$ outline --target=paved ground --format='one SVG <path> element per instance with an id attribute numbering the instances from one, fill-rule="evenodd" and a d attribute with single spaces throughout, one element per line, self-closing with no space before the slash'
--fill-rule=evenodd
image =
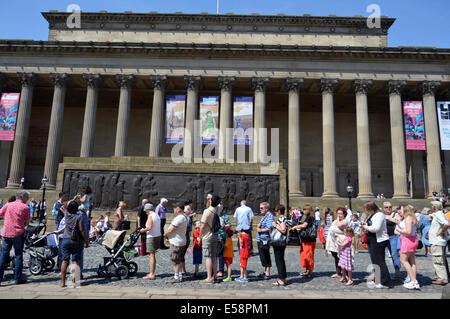
<path id="1" fill-rule="evenodd" d="M 286 253 L 286 259 L 289 283 L 286 287 L 272 287 L 273 280 L 265 281 L 257 279 L 257 275 L 263 270 L 258 256 L 250 258 L 248 265 L 249 283 L 232 282 L 209 285 L 203 285 L 195 278 L 189 275 L 180 283 L 171 283 L 173 267 L 169 259 L 169 250 L 162 250 L 157 253 L 157 280 L 151 281 L 141 278 L 149 272 L 148 257 L 139 257 L 135 259 L 139 267 L 137 275 L 124 280 L 119 280 L 115 278 L 104 279 L 97 276 L 97 269 L 98 265 L 108 253 L 101 245 L 94 244 L 85 251 L 85 263 L 84 278 L 81 289 L 62 288 L 58 286 L 60 278 L 57 271 L 34 276 L 30 274 L 26 265 L 24 271 L 30 283 L 23 285 L 13 285 L 12 270 L 6 270 L 4 280 L 0 288 L 0 298 L 136 298 L 283 298 L 423 298 L 427 299 L 441 298 L 443 287 L 430 284 L 434 275 L 430 257 L 424 257 L 423 250 L 417 253 L 418 280 L 422 288 L 418 290 L 410 291 L 402 287 L 401 280 L 397 280 L 393 289 L 374 290 L 367 287 L 366 282 L 367 273 L 366 269 L 369 262 L 369 256 L 367 251 L 360 252 L 355 258 L 354 287 L 347 287 L 330 277 L 334 272 L 334 262 L 332 257 L 326 257 L 323 250 L 316 250 L 315 261 L 315 277 L 311 279 L 301 279 L 299 275 L 300 268 L 298 248 L 287 248 Z M 188 274 L 192 274 L 194 269 L 192 262 L 192 253 L 188 252 L 186 256 Z M 238 256 L 235 256 L 233 264 L 233 277 L 238 277 L 239 273 L 238 262 Z M 272 253 L 272 274 L 278 274 Z M 387 259 L 389 270 L 393 273 L 392 261 Z M 201 267 L 201 274 L 205 277 L 204 263 Z M 406 276 L 405 270 L 401 275 Z"/>

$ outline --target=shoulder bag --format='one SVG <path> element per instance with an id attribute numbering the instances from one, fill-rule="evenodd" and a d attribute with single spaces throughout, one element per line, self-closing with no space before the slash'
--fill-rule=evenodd
<path id="1" fill-rule="evenodd" d="M 79 227 L 80 218 L 77 218 L 76 224 L 75 225 L 72 231 L 71 236 L 71 240 L 73 240 L 75 242 L 81 242 L 83 241 L 83 237 L 81 231 Z"/>
<path id="2" fill-rule="evenodd" d="M 316 239 L 318 234 L 317 227 L 314 221 L 311 221 L 309 226 L 304 229 L 300 230 L 299 235 L 300 239 L 303 240 L 314 240 Z M 312 218 L 311 216 L 310 220 Z M 306 219 L 305 222 L 307 222 Z"/>
<path id="3" fill-rule="evenodd" d="M 281 246 L 286 246 L 286 235 L 280 232 L 277 228 L 273 227 L 270 231 L 270 243 L 272 246 L 283 247 Z"/>

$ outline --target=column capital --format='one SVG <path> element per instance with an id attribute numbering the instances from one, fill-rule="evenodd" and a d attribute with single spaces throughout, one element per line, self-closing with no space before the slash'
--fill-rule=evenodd
<path id="1" fill-rule="evenodd" d="M 188 90 L 192 90 L 196 91 L 200 88 L 199 87 L 201 81 L 201 77 L 199 76 L 186 76 L 188 75 L 184 76 L 184 78 L 187 91 Z"/>
<path id="2" fill-rule="evenodd" d="M 165 75 L 150 75 L 150 79 L 152 83 L 154 89 L 162 90 L 166 88 L 168 81 L 167 76 Z"/>
<path id="3" fill-rule="evenodd" d="M 68 74 L 64 73 L 50 73 L 50 78 L 51 78 L 54 85 L 58 87 L 66 87 L 70 80 L 70 76 Z"/>
<path id="4" fill-rule="evenodd" d="M 392 81 L 388 81 L 387 86 L 389 94 L 400 95 L 403 88 L 405 86 L 407 82 L 403 80 L 390 80 Z"/>
<path id="5" fill-rule="evenodd" d="M 298 92 L 303 84 L 304 80 L 303 78 L 286 78 L 286 86 L 288 90 L 289 91 L 293 91 Z"/>
<path id="6" fill-rule="evenodd" d="M 267 77 L 253 77 L 252 80 L 252 87 L 255 91 L 259 91 L 261 92 L 265 91 L 268 81 L 269 83 L 269 78 Z"/>
<path id="7" fill-rule="evenodd" d="M 116 80 L 120 88 L 128 89 L 133 87 L 136 81 L 136 79 L 134 75 L 130 74 L 116 74 Z"/>
<path id="8" fill-rule="evenodd" d="M 367 95 L 369 87 L 371 86 L 373 82 L 372 80 L 364 79 L 358 79 L 353 82 L 353 86 L 356 94 L 360 94 Z"/>
<path id="9" fill-rule="evenodd" d="M 82 76 L 86 83 L 89 88 L 98 88 L 102 82 L 102 78 L 100 74 L 83 74 Z"/>
<path id="10" fill-rule="evenodd" d="M 18 73 L 19 81 L 22 86 L 34 86 L 36 83 L 37 77 L 35 73 Z"/>
<path id="11" fill-rule="evenodd" d="M 321 80 L 320 78 L 319 84 L 321 93 L 328 93 L 333 94 L 334 91 L 338 83 L 338 79 L 322 78 Z"/>
<path id="12" fill-rule="evenodd" d="M 231 91 L 232 87 L 233 88 L 235 80 L 235 77 L 221 76 L 218 77 L 219 88 L 227 91 Z"/>
<path id="13" fill-rule="evenodd" d="M 422 89 L 423 95 L 430 95 L 434 96 L 436 91 L 440 85 L 442 83 L 438 81 L 425 81 L 421 83 L 421 87 Z"/>

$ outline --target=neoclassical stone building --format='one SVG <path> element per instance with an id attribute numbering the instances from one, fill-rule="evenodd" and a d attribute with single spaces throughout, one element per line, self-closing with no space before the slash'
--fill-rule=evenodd
<path id="1" fill-rule="evenodd" d="M 43 175 L 49 178 L 48 187 L 60 191 L 68 171 L 89 171 L 100 174 L 130 172 L 175 174 L 210 174 L 258 176 L 259 163 L 231 164 L 172 164 L 170 158 L 173 145 L 164 143 L 165 111 L 165 95 L 186 94 L 185 127 L 192 130 L 198 116 L 199 96 L 220 95 L 220 136 L 217 157 L 226 160 L 233 142 L 225 134 L 225 128 L 233 126 L 232 101 L 233 96 L 254 96 L 254 128 L 279 128 L 279 147 L 280 161 L 278 197 L 281 202 L 300 203 L 303 197 L 337 198 L 347 196 L 346 186 L 351 184 L 358 198 L 373 198 L 377 193 L 396 198 L 426 198 L 434 191 L 446 190 L 450 183 L 450 154 L 440 150 L 436 102 L 450 100 L 450 50 L 425 47 L 388 47 L 388 31 L 395 19 L 382 17 L 380 28 L 369 29 L 365 17 L 209 14 L 117 13 L 82 13 L 80 28 L 68 28 L 67 21 L 70 13 L 51 11 L 42 14 L 49 24 L 49 41 L 15 40 L 0 40 L 0 87 L 2 92 L 22 92 L 14 143 L 1 141 L 1 184 L 8 189 L 18 188 L 23 176 L 26 188 L 39 189 Z M 427 151 L 406 151 L 401 101 L 423 101 Z M 185 137 L 183 155 L 187 160 L 194 157 L 194 139 Z M 270 155 L 271 141 L 269 137 L 255 135 L 255 142 L 264 138 Z M 252 151 L 259 161 L 263 150 L 255 147 Z M 239 185 L 228 181 L 228 187 Z"/>

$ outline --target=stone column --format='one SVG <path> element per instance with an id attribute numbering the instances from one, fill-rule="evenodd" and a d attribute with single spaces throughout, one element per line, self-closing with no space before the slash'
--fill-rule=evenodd
<path id="1" fill-rule="evenodd" d="M 403 118 L 403 114 L 401 100 L 401 90 L 404 85 L 406 85 L 406 81 L 389 81 L 388 84 L 390 107 L 391 138 L 393 174 L 393 180 L 394 190 L 393 199 L 403 199 L 410 198 L 408 192 L 406 158 L 405 147 L 404 131 Z"/>
<path id="2" fill-rule="evenodd" d="M 127 148 L 127 144 L 129 121 L 130 116 L 131 100 L 131 90 L 135 82 L 135 77 L 132 75 L 116 74 L 116 79 L 120 87 L 120 96 L 118 116 L 116 135 L 115 150 L 115 156 L 126 156 Z"/>
<path id="3" fill-rule="evenodd" d="M 443 186 L 440 151 L 439 134 L 437 114 L 435 98 L 435 93 L 441 82 L 433 81 L 424 81 L 422 85 L 424 112 L 426 145 L 428 182 L 428 198 L 432 198 L 432 192 L 442 192 Z"/>
<path id="4" fill-rule="evenodd" d="M 200 132 L 194 132 L 194 122 L 198 117 L 198 97 L 199 87 L 201 79 L 200 76 L 184 76 L 187 92 L 187 102 L 186 109 L 185 130 L 184 139 L 183 156 L 186 162 L 190 162 L 193 157 L 194 153 L 194 143 L 196 139 L 195 136 Z"/>
<path id="5" fill-rule="evenodd" d="M 299 78 L 286 78 L 286 84 L 288 91 L 289 98 L 288 111 L 288 148 L 288 193 L 290 198 L 297 197 L 301 197 L 304 195 L 301 189 L 301 171 L 300 128 L 300 105 L 299 92 L 300 88 L 303 83 L 303 79 Z"/>
<path id="6" fill-rule="evenodd" d="M 320 80 L 320 87 L 322 94 L 322 100 L 323 140 L 323 171 L 324 191 L 321 197 L 334 198 L 339 197 L 336 188 L 336 174 L 335 151 L 335 141 L 334 118 L 334 104 L 333 93 L 338 81 L 337 79 L 324 79 L 326 78 Z"/>
<path id="7" fill-rule="evenodd" d="M 81 149 L 80 153 L 80 157 L 92 157 L 93 155 L 94 138 L 96 119 L 96 115 L 98 99 L 98 89 L 101 82 L 101 76 L 98 74 L 83 74 L 83 77 L 87 84 L 87 94 L 83 126 Z"/>
<path id="8" fill-rule="evenodd" d="M 218 78 L 219 86 L 221 90 L 220 105 L 220 110 L 219 137 L 219 152 L 218 156 L 219 160 L 232 160 L 235 158 L 231 158 L 231 151 L 234 146 L 233 137 L 227 139 L 226 132 L 226 128 L 233 128 L 233 116 L 232 93 L 232 88 L 234 84 L 235 78 L 233 77 L 225 77 L 219 76 Z"/>
<path id="9" fill-rule="evenodd" d="M 7 188 L 18 188 L 20 185 L 20 180 L 24 175 L 24 171 L 26 156 L 26 152 L 28 137 L 32 103 L 34 86 L 36 81 L 36 75 L 33 73 L 18 73 L 19 79 L 22 86 L 19 107 L 16 124 L 15 137 L 12 154 L 9 178 L 7 185 Z"/>
<path id="10" fill-rule="evenodd" d="M 8 177 L 8 172 L 10 156 L 11 145 L 10 141 L 0 141 L 0 188 L 2 188 L 6 186 L 6 181 Z M 6 88 L 5 87 L 7 79 L 5 75 L 2 73 L 0 73 L 0 92 L 6 92 Z"/>
<path id="11" fill-rule="evenodd" d="M 368 108 L 367 95 L 368 89 L 373 82 L 370 80 L 354 80 L 354 86 L 356 97 L 357 136 L 358 171 L 359 191 L 358 198 L 373 198 L 372 187 L 371 165 L 370 150 L 369 120 L 368 115 Z"/>
<path id="12" fill-rule="evenodd" d="M 44 176 L 47 176 L 48 180 L 47 188 L 52 189 L 56 189 L 56 177 L 58 168 L 61 146 L 63 122 L 64 104 L 65 101 L 67 84 L 69 80 L 69 75 L 65 74 L 49 74 L 54 84 L 54 91 L 48 139 L 45 163 L 44 172 Z"/>
<path id="13" fill-rule="evenodd" d="M 165 90 L 167 83 L 167 76 L 153 75 L 151 79 L 154 89 L 151 126 L 150 139 L 149 157 L 157 157 L 161 156 L 161 142 L 163 131 L 164 113 Z"/>
<path id="14" fill-rule="evenodd" d="M 267 144 L 267 134 L 263 135 L 260 135 L 259 129 L 266 128 L 266 96 L 265 92 L 267 83 L 269 82 L 269 78 L 265 77 L 253 77 L 252 80 L 252 85 L 255 93 L 254 119 L 253 142 L 253 160 L 255 163 L 262 162 L 264 154 L 266 154 Z"/>

